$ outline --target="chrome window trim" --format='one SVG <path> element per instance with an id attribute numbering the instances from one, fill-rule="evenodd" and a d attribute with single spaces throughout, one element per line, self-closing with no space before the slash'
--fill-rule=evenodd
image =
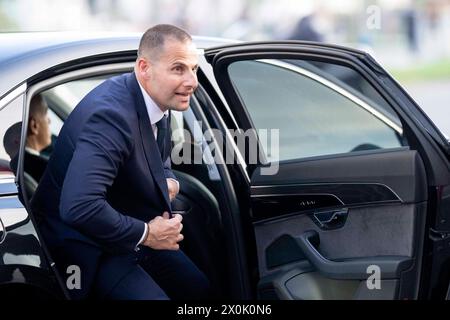
<path id="1" fill-rule="evenodd" d="M 230 143 L 234 153 L 235 153 L 237 159 L 242 170 L 240 170 L 244 173 L 244 177 L 246 178 L 247 183 L 250 183 L 251 181 L 247 168 L 247 163 L 246 163 L 244 158 L 237 146 L 229 130 L 227 129 L 225 130 L 226 136 L 226 143 Z M 220 121 L 222 126 L 226 129 L 225 123 L 224 123 L 222 118 L 220 116 Z"/>
<path id="2" fill-rule="evenodd" d="M 109 73 L 116 72 L 130 72 L 134 66 L 134 61 L 132 62 L 116 63 L 97 66 L 80 69 L 62 74 L 45 80 L 29 88 L 27 95 L 27 105 L 29 105 L 31 98 L 35 93 L 39 91 L 43 91 L 50 88 L 64 83 L 70 81 L 81 79 L 92 76 L 96 76 Z"/>
<path id="3" fill-rule="evenodd" d="M 238 125 L 233 112 L 232 113 L 231 109 L 226 100 L 221 89 L 218 84 L 214 74 L 214 71 L 211 65 L 207 62 L 205 57 L 201 54 L 199 61 L 199 63 L 200 67 L 206 78 L 214 89 L 225 108 L 227 110 L 230 117 L 235 127 L 238 128 Z"/>
<path id="4" fill-rule="evenodd" d="M 319 195 L 331 196 L 333 197 L 341 203 L 341 205 L 345 205 L 345 203 L 337 196 L 335 194 L 329 193 L 323 192 L 325 193 L 304 193 L 298 192 L 300 193 L 273 193 L 257 195 L 250 195 L 250 199 L 257 198 L 268 198 L 273 197 L 292 196 L 321 196 Z M 251 189 L 254 188 L 252 185 Z M 264 186 L 267 187 L 269 186 Z"/>
<path id="5" fill-rule="evenodd" d="M 256 61 L 269 64 L 283 68 L 303 75 L 321 84 L 338 93 L 354 103 L 358 105 L 376 117 L 380 120 L 385 123 L 394 130 L 401 135 L 403 134 L 403 130 L 401 126 L 400 126 L 364 101 L 354 95 L 328 80 L 320 76 L 302 68 L 298 66 L 294 66 L 285 62 L 269 59 L 260 59 Z"/>
<path id="6" fill-rule="evenodd" d="M 23 83 L 15 89 L 13 90 L 2 98 L 0 101 L 0 111 L 15 99 L 25 92 L 27 88 L 27 84 L 25 83 Z"/>
<path id="7" fill-rule="evenodd" d="M 261 185 L 251 186 L 251 189 L 273 188 L 282 187 L 308 186 L 311 185 L 311 186 L 320 185 L 355 185 L 353 184 L 360 185 L 378 185 L 384 187 L 393 193 L 394 197 L 395 196 L 403 203 L 404 201 L 393 189 L 385 184 L 377 182 L 372 183 L 360 182 L 332 182 L 328 183 L 301 183 L 285 184 L 265 185 Z M 276 195 L 278 194 L 274 194 L 272 195 Z"/>
<path id="8" fill-rule="evenodd" d="M 7 232 L 7 231 L 3 222 L 0 216 L 0 223 L 2 231 L 2 237 L 0 239 L 0 244 L 2 244 L 6 238 Z"/>

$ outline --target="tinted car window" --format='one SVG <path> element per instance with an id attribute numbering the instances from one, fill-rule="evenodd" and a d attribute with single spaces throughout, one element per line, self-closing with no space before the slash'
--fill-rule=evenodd
<path id="1" fill-rule="evenodd" d="M 50 128 L 53 135 L 58 136 L 60 130 L 61 130 L 64 120 L 81 100 L 84 96 L 101 83 L 107 78 L 114 75 L 109 75 L 107 76 L 93 77 L 71 81 L 56 86 L 42 93 L 46 100 L 49 106 L 49 110 L 48 115 L 50 119 Z"/>
<path id="2" fill-rule="evenodd" d="M 356 72 L 348 67 L 310 63 L 304 61 L 286 60 L 248 60 L 231 63 L 228 69 L 230 77 L 248 112 L 256 129 L 279 129 L 279 159 L 283 160 L 375 149 L 395 148 L 405 145 L 401 123 L 391 108 L 373 88 Z M 263 144 L 268 160 L 276 160 Z"/>
<path id="3" fill-rule="evenodd" d="M 21 136 L 21 124 L 23 112 L 23 95 L 20 95 L 0 110 L 0 175 L 7 172 L 11 173 L 10 164 L 11 159 L 15 157 L 19 151 Z"/>

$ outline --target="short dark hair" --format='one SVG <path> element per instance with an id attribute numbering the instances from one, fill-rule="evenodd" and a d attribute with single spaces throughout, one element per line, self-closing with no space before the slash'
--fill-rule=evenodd
<path id="1" fill-rule="evenodd" d="M 46 101 L 41 94 L 34 95 L 30 102 L 29 116 L 44 115 L 47 111 L 48 107 Z"/>
<path id="2" fill-rule="evenodd" d="M 6 130 L 6 131 L 3 138 L 3 144 L 6 152 L 7 152 L 11 159 L 14 158 L 18 151 L 19 150 L 21 134 L 22 122 L 17 122 Z"/>
<path id="3" fill-rule="evenodd" d="M 173 25 L 165 24 L 159 24 L 152 27 L 145 32 L 141 38 L 138 50 L 138 57 L 144 56 L 147 52 L 149 58 L 157 59 L 164 47 L 165 39 L 171 38 L 177 40 L 181 42 L 192 41 L 192 37 L 184 30 L 180 28 Z"/>

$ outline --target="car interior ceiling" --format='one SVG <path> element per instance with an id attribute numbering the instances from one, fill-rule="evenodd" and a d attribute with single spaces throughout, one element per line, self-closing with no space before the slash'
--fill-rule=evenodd
<path id="1" fill-rule="evenodd" d="M 221 215 L 222 202 L 224 198 L 220 195 L 221 189 L 220 180 L 212 180 L 209 175 L 208 168 L 204 163 L 196 165 L 192 158 L 190 164 L 173 164 L 172 168 L 180 183 L 180 193 L 172 203 L 173 211 L 183 214 L 183 229 L 184 239 L 179 246 L 196 264 L 206 275 L 210 280 L 213 290 L 213 297 L 229 297 L 229 276 L 227 272 L 226 254 Z M 22 189 L 25 194 L 25 204 L 29 203 L 38 185 L 37 181 L 27 172 L 31 169 L 24 164 L 23 169 L 24 184 Z M 192 156 L 197 152 L 201 152 L 196 144 L 191 141 L 183 141 L 184 147 L 193 148 Z M 57 115 L 61 113 L 57 110 L 58 106 L 53 103 L 49 103 L 49 108 Z M 182 125 L 186 129 L 190 129 L 183 118 Z M 172 130 L 178 125 L 172 119 Z M 53 134 L 52 145 L 58 137 Z M 51 145 L 47 151 L 51 152 Z"/>

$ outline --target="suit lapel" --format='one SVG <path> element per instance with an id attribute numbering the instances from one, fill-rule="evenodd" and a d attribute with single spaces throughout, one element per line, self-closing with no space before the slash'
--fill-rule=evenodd
<path id="1" fill-rule="evenodd" d="M 170 202 L 168 192 L 167 182 L 165 177 L 163 164 L 161 158 L 151 126 L 148 113 L 145 104 L 143 96 L 134 73 L 127 76 L 127 85 L 131 91 L 134 97 L 136 110 L 137 110 L 139 121 L 139 125 L 141 140 L 144 150 L 146 160 L 149 168 L 166 202 L 166 207 L 170 210 Z"/>

